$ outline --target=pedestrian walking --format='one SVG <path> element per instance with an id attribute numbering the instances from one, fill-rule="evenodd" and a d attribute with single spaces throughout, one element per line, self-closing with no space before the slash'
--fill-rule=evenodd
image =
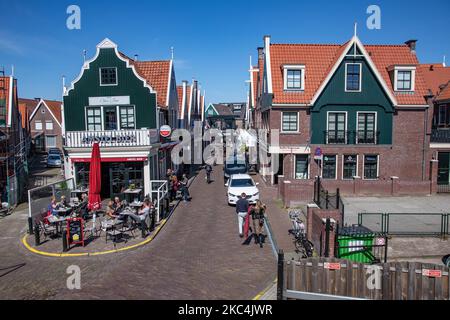
<path id="1" fill-rule="evenodd" d="M 248 214 L 249 207 L 249 203 L 247 199 L 247 195 L 243 192 L 239 200 L 237 201 L 236 206 L 236 213 L 238 217 L 239 233 L 239 235 L 242 239 L 244 236 L 244 231 L 243 229 L 245 220 Z"/>
<path id="2" fill-rule="evenodd" d="M 206 179 L 208 184 L 212 183 L 211 182 L 211 174 L 213 170 L 212 166 L 209 164 L 207 164 L 205 168 L 206 174 Z"/>
<path id="3" fill-rule="evenodd" d="M 180 181 L 181 187 L 181 191 L 183 195 L 183 198 L 184 202 L 190 201 L 191 199 L 190 194 L 188 188 L 189 179 L 188 179 L 186 174 L 183 174 L 183 176 L 181 182 Z"/>
<path id="4" fill-rule="evenodd" d="M 252 217 L 253 236 L 255 239 L 255 244 L 259 244 L 262 249 L 265 239 L 264 231 L 265 217 L 266 205 L 262 203 L 259 199 L 256 203 L 255 207 L 251 208 L 250 213 L 251 219 Z"/>

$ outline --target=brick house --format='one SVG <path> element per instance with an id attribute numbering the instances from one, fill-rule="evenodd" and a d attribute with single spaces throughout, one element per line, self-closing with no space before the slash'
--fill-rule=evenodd
<path id="1" fill-rule="evenodd" d="M 431 143 L 430 145 L 433 156 L 433 158 L 438 160 L 438 192 L 450 192 L 450 105 L 450 67 L 447 67 L 443 64 L 424 64 L 420 66 L 429 92 L 427 99 L 430 106 L 430 110 L 429 114 L 431 125 Z"/>
<path id="2" fill-rule="evenodd" d="M 300 201 L 310 201 L 313 197 L 313 187 L 316 176 L 321 177 L 324 187 L 330 190 L 340 189 L 342 195 L 379 195 L 428 194 L 434 191 L 431 170 L 437 171 L 437 166 L 430 161 L 428 125 L 429 121 L 426 86 L 415 52 L 415 40 L 401 45 L 363 45 L 357 36 L 342 45 L 320 44 L 272 44 L 268 35 L 264 39 L 264 48 L 258 48 L 258 65 L 251 67 L 250 97 L 254 128 L 269 129 L 267 144 L 259 142 L 259 147 L 278 158 L 279 164 L 277 172 L 267 166 L 261 166 L 260 172 L 266 181 L 279 186 L 280 194 L 287 205 Z M 271 141 L 270 132 L 279 129 L 279 144 Z"/>
<path id="3" fill-rule="evenodd" d="M 36 152 L 47 152 L 51 148 L 57 148 L 62 150 L 62 110 L 61 112 L 62 104 L 60 101 L 55 101 L 44 99 L 19 99 L 19 103 L 25 105 L 25 109 L 28 110 L 28 126 L 33 147 Z"/>

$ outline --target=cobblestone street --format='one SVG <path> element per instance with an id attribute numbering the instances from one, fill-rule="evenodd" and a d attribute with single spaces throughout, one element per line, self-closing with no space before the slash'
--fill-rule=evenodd
<path id="1" fill-rule="evenodd" d="M 237 221 L 234 208 L 227 206 L 221 168 L 215 167 L 214 176 L 215 182 L 208 186 L 202 171 L 191 186 L 192 203 L 181 203 L 160 234 L 149 244 L 139 249 L 98 257 L 68 258 L 48 258 L 36 255 L 27 251 L 20 242 L 20 238 L 26 231 L 27 210 L 23 209 L 0 221 L 0 250 L 1 254 L 0 271 L 0 299 L 182 299 L 251 299 L 273 282 L 276 275 L 276 261 L 269 243 L 262 249 L 254 245 L 244 246 L 238 235 Z M 68 291 L 66 284 L 67 276 L 66 269 L 72 265 L 80 266 L 82 273 L 81 282 L 82 290 Z"/>

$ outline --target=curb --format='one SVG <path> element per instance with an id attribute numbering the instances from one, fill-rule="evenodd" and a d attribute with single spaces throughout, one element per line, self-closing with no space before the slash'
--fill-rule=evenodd
<path id="1" fill-rule="evenodd" d="M 277 280 L 276 278 L 268 287 L 263 290 L 252 299 L 254 301 L 261 300 L 262 297 L 271 289 L 272 289 L 272 288 L 275 284 L 276 286 Z"/>

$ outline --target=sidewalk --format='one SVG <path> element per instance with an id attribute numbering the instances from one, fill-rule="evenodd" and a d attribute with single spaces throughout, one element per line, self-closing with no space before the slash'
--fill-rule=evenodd
<path id="1" fill-rule="evenodd" d="M 288 230 L 293 228 L 286 209 L 282 209 L 282 203 L 278 199 L 278 192 L 276 187 L 267 185 L 263 179 L 259 175 L 255 177 L 255 181 L 260 183 L 259 188 L 262 202 L 266 204 L 267 208 L 266 212 L 272 231 L 272 235 L 276 243 L 278 251 L 281 249 L 285 252 L 295 252 L 295 247 L 291 235 L 289 235 Z"/>

